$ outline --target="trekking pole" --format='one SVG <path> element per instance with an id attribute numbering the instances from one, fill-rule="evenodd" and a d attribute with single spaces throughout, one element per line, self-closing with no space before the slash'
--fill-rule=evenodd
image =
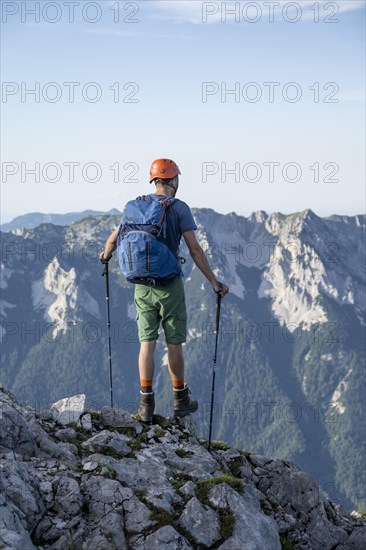
<path id="1" fill-rule="evenodd" d="M 110 299 L 109 290 L 109 270 L 108 261 L 101 260 L 104 265 L 104 270 L 102 276 L 106 276 L 106 293 L 107 315 L 108 341 L 108 346 L 109 368 L 110 390 L 110 400 L 111 406 L 113 409 L 113 395 L 112 372 L 112 368 L 111 345 L 111 331 L 110 312 L 109 297 Z"/>
<path id="2" fill-rule="evenodd" d="M 210 415 L 209 434 L 208 451 L 212 450 L 211 449 L 211 442 L 212 426 L 213 410 L 214 400 L 215 382 L 216 370 L 217 350 L 218 346 L 219 326 L 220 317 L 221 297 L 220 293 L 217 293 L 216 308 L 216 327 L 215 332 L 216 336 L 215 343 L 215 347 L 213 359 L 213 374 L 212 383 L 211 402 Z"/>

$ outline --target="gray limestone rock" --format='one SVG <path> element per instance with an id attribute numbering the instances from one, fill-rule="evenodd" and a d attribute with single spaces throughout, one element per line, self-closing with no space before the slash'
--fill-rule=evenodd
<path id="1" fill-rule="evenodd" d="M 269 479 L 270 485 L 267 490 L 267 494 L 273 498 L 280 504 L 284 511 L 295 518 L 297 527 L 304 525 L 303 529 L 309 537 L 309 545 L 316 550 L 322 550 L 324 546 L 334 547 L 344 542 L 347 538 L 347 533 L 345 529 L 339 525 L 336 525 L 334 514 L 330 515 L 330 511 L 325 509 L 325 497 L 314 479 L 309 475 L 297 468 L 293 468 L 283 463 L 282 470 L 278 464 L 276 473 L 272 471 L 272 475 Z M 262 477 L 259 487 L 263 486 L 264 482 Z M 332 518 L 330 522 L 328 515 Z"/>
<path id="2" fill-rule="evenodd" d="M 104 430 L 82 443 L 82 447 L 87 450 L 91 452 L 101 453 L 105 452 L 106 453 L 111 452 L 121 456 L 129 454 L 131 452 L 131 448 L 126 443 L 127 438 L 120 434 L 115 432 L 111 432 L 107 430 Z"/>
<path id="3" fill-rule="evenodd" d="M 265 457 L 265 456 L 253 453 L 254 454 L 250 454 L 250 462 L 257 466 L 264 468 L 271 460 L 270 458 Z"/>
<path id="4" fill-rule="evenodd" d="M 81 416 L 79 420 L 79 425 L 80 423 L 81 427 L 88 431 L 92 431 L 92 419 L 90 414 L 88 413 L 86 413 Z"/>
<path id="5" fill-rule="evenodd" d="M 72 423 L 72 422 L 77 423 L 81 415 L 84 411 L 85 403 L 85 394 L 80 394 L 74 396 L 65 398 L 58 401 L 51 406 L 51 411 L 53 415 L 55 420 L 61 424 L 66 425 Z"/>
<path id="6" fill-rule="evenodd" d="M 155 521 L 150 520 L 150 515 L 151 513 L 147 506 L 136 497 L 131 489 L 127 488 L 122 488 L 123 498 L 123 507 L 126 525 L 126 531 L 134 533 L 140 533 L 156 524 Z"/>
<path id="7" fill-rule="evenodd" d="M 142 537 L 138 538 L 136 542 L 132 542 L 131 550 L 192 550 L 192 547 L 186 539 L 181 535 L 171 526 L 163 526 L 154 533 L 148 536 L 145 541 Z"/>
<path id="8" fill-rule="evenodd" d="M 154 438 L 156 434 L 156 426 L 152 426 L 154 427 L 150 428 L 146 435 L 148 436 L 146 437 L 150 440 Z"/>
<path id="9" fill-rule="evenodd" d="M 23 549 L 32 550 L 36 550 L 36 547 L 34 546 L 28 533 L 22 525 L 18 525 L 15 530 L 11 530 L 9 527 L 5 528 L 0 527 L 0 548 L 8 550 L 18 550 Z"/>
<path id="10" fill-rule="evenodd" d="M 85 480 L 82 484 L 86 506 L 88 510 L 89 535 L 87 536 L 83 546 L 84 549 L 96 548 L 100 550 L 117 548 L 123 550 L 127 550 L 127 541 L 124 533 L 123 502 L 123 489 L 117 481 L 104 478 L 100 476 L 94 476 Z"/>
<path id="11" fill-rule="evenodd" d="M 157 508 L 165 511 L 171 514 L 174 513 L 174 504 L 182 500 L 174 491 L 172 487 L 165 486 L 167 487 L 153 487 L 148 489 L 145 497 L 147 502 L 151 504 Z"/>
<path id="12" fill-rule="evenodd" d="M 98 550 L 128 550 L 127 542 L 123 530 L 123 522 L 119 513 L 109 512 L 105 517 L 101 518 L 97 525 L 90 533 L 84 541 L 82 546 L 82 550 L 91 550 L 89 549 Z M 69 550 L 70 546 L 66 548 Z"/>
<path id="13" fill-rule="evenodd" d="M 180 427 L 183 431 L 184 432 L 188 433 L 193 436 L 197 436 L 198 435 L 198 431 L 197 424 L 194 418 L 191 414 L 188 415 L 184 417 L 180 418 L 179 417 L 178 423 Z"/>
<path id="14" fill-rule="evenodd" d="M 187 497 L 191 497 L 195 496 L 195 486 L 193 482 L 191 481 L 189 481 L 185 483 L 179 490 L 181 494 Z"/>
<path id="15" fill-rule="evenodd" d="M 83 471 L 86 472 L 90 472 L 94 471 L 98 468 L 99 464 L 97 461 L 90 460 L 88 459 L 84 459 L 82 463 L 83 463 Z"/>
<path id="16" fill-rule="evenodd" d="M 0 401 L 0 439 L 1 445 L 7 449 L 12 450 L 16 449 L 17 453 L 32 456 L 37 453 L 38 449 L 34 436 L 23 416 L 10 404 L 8 402 Z"/>
<path id="17" fill-rule="evenodd" d="M 302 471 L 294 470 L 283 467 L 277 475 L 271 477 L 269 481 L 268 493 L 280 504 L 291 513 L 291 509 L 305 516 L 316 506 L 320 503 L 320 496 L 319 487 L 311 476 Z M 260 490 L 262 485 L 260 482 L 259 486 Z"/>
<path id="18" fill-rule="evenodd" d="M 183 457 L 176 455 L 176 448 L 172 447 L 167 447 L 166 459 L 165 462 L 170 466 L 178 469 L 196 479 L 208 479 L 216 472 L 221 472 L 221 467 L 208 450 L 197 443 L 190 443 L 186 446 L 185 450 L 191 454 L 191 456 Z"/>
<path id="19" fill-rule="evenodd" d="M 119 408 L 103 407 L 101 411 L 100 421 L 105 427 L 114 428 L 132 428 L 135 430 L 136 434 L 140 434 L 143 430 L 142 425 L 133 419 L 132 415 L 127 411 Z"/>
<path id="20" fill-rule="evenodd" d="M 187 504 L 179 520 L 179 525 L 188 531 L 198 544 L 201 544 L 209 547 L 219 540 L 221 538 L 220 529 L 220 524 L 218 514 L 209 507 L 204 505 L 194 496 Z"/>
<path id="21" fill-rule="evenodd" d="M 219 547 L 222 550 L 236 550 L 239 548 L 245 550 L 256 550 L 260 548 L 269 548 L 272 550 L 281 550 L 281 545 L 278 532 L 278 528 L 274 520 L 269 516 L 262 513 L 258 502 L 254 496 L 250 495 L 245 495 L 245 489 L 243 495 L 238 494 L 235 490 L 225 483 L 214 486 L 209 493 L 208 498 L 211 505 L 215 508 L 232 512 L 235 516 L 235 524 L 233 535 Z"/>
<path id="22" fill-rule="evenodd" d="M 41 519 L 46 510 L 40 494 L 33 485 L 33 472 L 31 467 L 28 469 L 24 464 L 11 461 L 1 461 L 0 490 L 0 547 L 13 550 L 27 549 L 31 550 L 35 547 L 32 542 L 30 534 Z"/>
<path id="23" fill-rule="evenodd" d="M 252 468 L 248 465 L 243 465 L 245 466 L 241 466 L 238 473 L 239 473 L 239 477 L 245 479 L 249 479 L 255 482 L 253 479 L 253 472 Z"/>
<path id="24" fill-rule="evenodd" d="M 41 426 L 35 417 L 31 416 L 27 421 L 28 428 L 32 433 L 39 448 L 44 454 L 64 461 L 68 463 L 75 463 L 77 459 L 77 448 L 73 445 L 66 443 L 55 443 L 53 440 Z"/>
<path id="25" fill-rule="evenodd" d="M 55 432 L 55 437 L 61 441 L 64 442 L 70 442 L 75 440 L 76 438 L 76 431 L 72 428 L 63 428 Z"/>
<path id="26" fill-rule="evenodd" d="M 226 461 L 230 461 L 235 460 L 240 458 L 240 459 L 244 460 L 244 458 L 240 453 L 240 452 L 234 449 L 228 449 L 222 453 L 221 458 L 222 458 Z"/>
<path id="27" fill-rule="evenodd" d="M 350 535 L 344 542 L 343 544 L 339 546 L 339 550 L 351 550 L 366 549 L 366 525 L 362 525 L 364 526 L 355 527 L 353 531 Z"/>
<path id="28" fill-rule="evenodd" d="M 55 501 L 54 509 L 57 513 L 60 518 L 79 515 L 82 505 L 82 498 L 78 482 L 74 479 L 69 477 L 65 476 L 58 478 L 54 481 Z"/>
<path id="29" fill-rule="evenodd" d="M 45 506 L 38 490 L 34 485 L 34 473 L 33 468 L 28 466 L 24 463 L 11 461 L 2 461 L 1 465 L 0 486 L 0 493 L 2 496 L 4 509 L 10 508 L 10 510 L 14 511 L 24 527 L 31 530 L 35 527 L 45 513 Z"/>
<path id="30" fill-rule="evenodd" d="M 2 383 L 0 383 L 0 402 L 8 402 L 9 404 L 16 405 L 16 399 L 13 393 L 6 389 Z"/>

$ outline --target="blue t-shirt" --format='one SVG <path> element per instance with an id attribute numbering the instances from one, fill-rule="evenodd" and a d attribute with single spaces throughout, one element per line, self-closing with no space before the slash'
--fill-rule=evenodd
<path id="1" fill-rule="evenodd" d="M 181 237 L 184 232 L 197 229 L 194 219 L 189 206 L 185 202 L 175 198 L 175 200 L 167 210 L 166 215 L 166 243 L 175 256 L 179 257 L 179 249 Z M 148 196 L 155 200 L 160 200 L 169 196 L 165 195 L 149 194 Z"/>

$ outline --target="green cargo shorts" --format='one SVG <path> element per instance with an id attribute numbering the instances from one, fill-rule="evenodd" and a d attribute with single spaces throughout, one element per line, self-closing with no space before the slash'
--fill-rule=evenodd
<path id="1" fill-rule="evenodd" d="M 137 317 L 138 333 L 140 342 L 157 340 L 159 327 L 161 321 L 167 344 L 179 344 L 186 341 L 187 317 L 183 282 L 181 278 L 176 278 L 170 284 L 151 287 L 139 284 L 135 285 L 135 290 L 134 299 L 136 307 Z"/>

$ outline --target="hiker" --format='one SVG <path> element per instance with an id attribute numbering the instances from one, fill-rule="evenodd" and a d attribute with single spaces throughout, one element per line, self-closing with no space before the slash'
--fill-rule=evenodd
<path id="1" fill-rule="evenodd" d="M 223 298 L 230 291 L 227 285 L 218 281 L 210 267 L 205 254 L 195 237 L 196 226 L 189 206 L 184 202 L 175 198 L 178 188 L 180 171 L 176 163 L 169 159 L 160 159 L 153 161 L 150 170 L 150 183 L 154 182 L 156 188 L 155 193 L 140 197 L 131 202 L 130 219 L 140 204 L 143 208 L 162 207 L 160 203 L 164 204 L 164 211 L 159 221 L 162 225 L 159 235 L 159 239 L 154 239 L 135 225 L 130 232 L 133 236 L 133 244 L 138 239 L 147 239 L 141 248 L 142 252 L 148 251 L 152 240 L 154 247 L 157 240 L 161 249 L 173 258 L 174 266 L 169 282 L 160 283 L 160 278 L 134 278 L 129 270 L 132 266 L 131 248 L 126 248 L 126 253 L 121 259 L 127 263 L 122 268 L 124 272 L 132 276 L 126 278 L 135 284 L 134 300 L 136 307 L 138 331 L 140 346 L 139 361 L 140 389 L 140 406 L 138 412 L 141 421 L 151 424 L 155 405 L 154 393 L 152 388 L 154 371 L 154 355 L 161 320 L 168 349 L 168 367 L 172 382 L 174 398 L 174 416 L 183 417 L 198 410 L 198 402 L 189 398 L 190 390 L 185 380 L 182 345 L 186 340 L 187 317 L 182 272 L 180 265 L 179 248 L 180 240 L 183 235 L 192 259 L 211 284 L 214 291 Z M 104 252 L 100 256 L 101 261 L 109 261 L 116 247 L 124 217 L 122 216 L 121 224 L 112 233 L 106 243 Z M 148 258 L 142 265 L 149 264 Z M 165 217 L 164 225 L 160 220 Z M 165 265 L 170 262 L 159 262 Z"/>

